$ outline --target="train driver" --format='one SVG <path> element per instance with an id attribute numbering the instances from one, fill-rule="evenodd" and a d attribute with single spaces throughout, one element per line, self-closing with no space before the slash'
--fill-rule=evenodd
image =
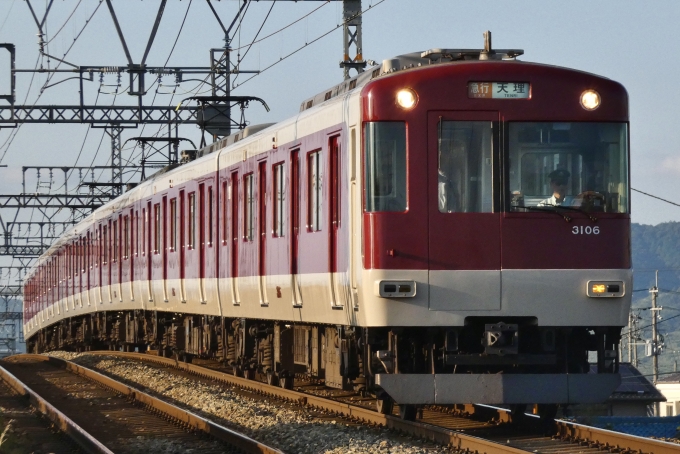
<path id="1" fill-rule="evenodd" d="M 550 182 L 550 186 L 553 193 L 552 196 L 539 202 L 536 206 L 572 206 L 577 200 L 570 196 L 566 196 L 566 192 L 570 176 L 571 176 L 569 171 L 565 169 L 556 169 L 549 174 Z"/>

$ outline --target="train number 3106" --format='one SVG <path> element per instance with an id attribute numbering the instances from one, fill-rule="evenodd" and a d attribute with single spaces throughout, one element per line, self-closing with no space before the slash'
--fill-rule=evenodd
<path id="1" fill-rule="evenodd" d="M 600 230 L 599 226 L 573 226 L 572 229 L 572 233 L 576 235 L 582 235 L 580 234 L 591 235 L 596 235 L 600 234 Z"/>

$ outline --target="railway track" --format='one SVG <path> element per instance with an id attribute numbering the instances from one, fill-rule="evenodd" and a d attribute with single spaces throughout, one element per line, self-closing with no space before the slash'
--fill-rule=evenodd
<path id="1" fill-rule="evenodd" d="M 227 384 L 266 398 L 274 398 L 311 408 L 326 414 L 344 418 L 355 423 L 378 425 L 395 430 L 401 433 L 429 440 L 462 452 L 487 453 L 565 453 L 569 452 L 580 453 L 607 452 L 629 454 L 657 454 L 680 453 L 680 445 L 599 429 L 564 421 L 556 421 L 548 426 L 539 422 L 537 418 L 527 417 L 525 424 L 510 424 L 511 417 L 507 411 L 484 406 L 462 406 L 455 411 L 433 408 L 425 408 L 417 422 L 405 421 L 393 415 L 383 415 L 377 412 L 373 403 L 355 396 L 327 397 L 301 391 L 305 386 L 290 390 L 234 376 L 223 370 L 216 370 L 205 367 L 147 354 L 115 352 L 91 352 L 92 355 L 105 355 L 140 360 L 169 370 L 174 369 L 183 373 Z"/>
<path id="2" fill-rule="evenodd" d="M 54 430 L 52 423 L 41 415 L 21 396 L 0 379 L 0 452 L 14 454 L 36 452 L 45 452 L 57 454 L 80 454 L 84 452 L 74 441 L 58 430 Z"/>
<path id="3" fill-rule="evenodd" d="M 96 372 L 61 359 L 39 355 L 16 355 L 0 362 L 0 378 L 17 393 L 28 398 L 32 406 L 49 419 L 57 427 L 75 441 L 84 452 L 118 454 L 148 452 L 180 453 L 197 451 L 203 454 L 220 453 L 238 453 L 281 454 L 279 450 L 272 448 L 169 403 L 158 399 Z"/>

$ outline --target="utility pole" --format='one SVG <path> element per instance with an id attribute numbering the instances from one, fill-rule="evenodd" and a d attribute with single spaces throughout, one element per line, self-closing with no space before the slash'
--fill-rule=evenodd
<path id="1" fill-rule="evenodd" d="M 657 307 L 658 285 L 658 269 L 655 274 L 655 286 L 650 291 L 652 294 L 652 347 L 653 375 L 653 384 L 656 386 L 658 378 L 658 343 L 657 320 L 657 314 L 658 310 Z"/>
<path id="2" fill-rule="evenodd" d="M 362 15 L 361 0 L 343 0 L 343 59 L 340 63 L 340 67 L 343 68 L 344 78 L 346 80 L 350 79 L 350 69 L 354 69 L 359 73 L 363 72 L 367 64 L 363 57 L 362 32 Z M 354 57 L 351 56 L 351 48 L 354 47 Z"/>
<path id="3" fill-rule="evenodd" d="M 637 344 L 638 334 L 637 325 L 638 319 L 636 314 L 634 317 L 633 315 L 633 333 L 635 334 L 635 338 L 633 344 L 634 347 L 633 352 L 633 361 L 632 363 L 635 368 L 639 367 L 638 366 L 637 349 Z"/>
<path id="4" fill-rule="evenodd" d="M 632 356 L 633 336 L 634 332 L 633 331 L 633 317 L 632 308 L 629 312 L 628 325 L 628 363 L 632 365 Z"/>

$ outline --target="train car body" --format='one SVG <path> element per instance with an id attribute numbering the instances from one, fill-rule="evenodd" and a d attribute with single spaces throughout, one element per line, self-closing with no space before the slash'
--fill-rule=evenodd
<path id="1" fill-rule="evenodd" d="M 153 176 L 88 216 L 60 239 L 38 261 L 25 283 L 24 330 L 30 349 L 146 348 L 185 357 L 210 356 L 224 359 L 239 373 L 290 386 L 294 376 L 323 378 L 329 387 L 362 388 L 375 393 L 385 412 L 393 401 L 406 409 L 422 404 L 485 403 L 570 403 L 603 401 L 619 383 L 617 348 L 630 306 L 631 287 L 628 122 L 626 89 L 614 81 L 576 70 L 516 61 L 517 51 L 434 50 L 394 58 L 302 103 L 299 115 L 280 123 L 243 130 L 199 152 L 199 159 Z M 597 374 L 589 373 L 589 354 L 598 362 Z M 565 195 L 555 203 L 558 182 Z"/>

